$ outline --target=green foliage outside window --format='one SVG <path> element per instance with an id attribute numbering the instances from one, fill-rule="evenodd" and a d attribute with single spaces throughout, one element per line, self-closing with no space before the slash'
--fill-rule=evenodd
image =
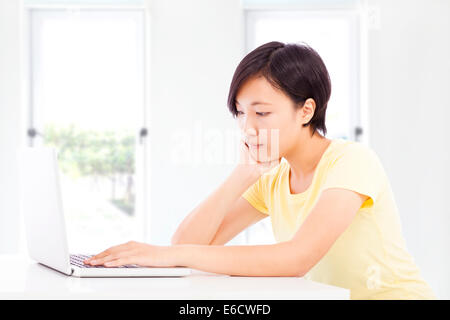
<path id="1" fill-rule="evenodd" d="M 134 213 L 134 202 L 135 198 L 134 189 L 135 156 L 135 137 L 133 133 L 122 130 L 118 131 L 104 130 L 106 131 L 83 130 L 73 125 L 66 127 L 58 127 L 54 125 L 47 125 L 44 131 L 44 140 L 46 145 L 57 148 L 58 152 L 58 162 L 62 172 L 67 175 L 73 178 L 85 177 L 87 176 L 91 177 L 96 181 L 105 177 L 111 181 L 111 196 L 110 201 L 121 210 L 131 215 Z M 126 179 L 126 192 L 120 196 L 116 194 L 116 187 L 119 177 Z"/>

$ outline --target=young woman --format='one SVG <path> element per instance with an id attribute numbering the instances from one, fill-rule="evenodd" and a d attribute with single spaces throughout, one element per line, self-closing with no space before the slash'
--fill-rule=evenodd
<path id="1" fill-rule="evenodd" d="M 171 246 L 157 246 L 143 243 L 131 242 L 110 248 L 85 262 L 95 265 L 116 266 L 127 264 L 138 264 L 144 266 L 185 266 L 209 272 L 240 276 L 303 276 L 308 279 L 350 289 L 352 299 L 435 299 L 432 290 L 423 279 L 417 266 L 408 251 L 402 233 L 399 216 L 389 181 L 377 156 L 371 149 L 360 143 L 339 139 L 326 139 L 325 113 L 332 89 L 329 74 L 320 56 L 306 44 L 285 44 L 278 42 L 270 42 L 255 49 L 241 61 L 234 74 L 229 92 L 228 107 L 238 123 L 243 135 L 240 161 L 227 179 L 205 200 L 186 217 L 173 236 Z M 271 245 L 223 246 L 246 228 L 270 215 L 276 243 Z"/>

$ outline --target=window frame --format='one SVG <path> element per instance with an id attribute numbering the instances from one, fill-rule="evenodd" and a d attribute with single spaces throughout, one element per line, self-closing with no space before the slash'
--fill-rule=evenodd
<path id="1" fill-rule="evenodd" d="M 33 137 L 30 134 L 30 130 L 36 127 L 35 107 L 33 103 L 34 76 L 33 71 L 33 33 L 31 20 L 33 12 L 40 10 L 61 10 L 73 12 L 93 10 L 102 11 L 113 11 L 130 10 L 141 12 L 142 16 L 142 64 L 143 70 L 142 77 L 142 99 L 143 103 L 142 116 L 140 127 L 136 128 L 136 134 L 139 139 L 135 149 L 135 153 L 136 198 L 135 202 L 136 208 L 136 218 L 134 231 L 137 239 L 142 239 L 142 241 L 149 241 L 150 237 L 149 233 L 150 227 L 149 199 L 145 195 L 150 194 L 150 166 L 148 162 L 150 158 L 150 146 L 148 136 L 150 125 L 150 65 L 149 61 L 150 45 L 150 9 L 147 0 L 142 4 L 119 4 L 111 3 L 91 4 L 83 3 L 79 4 L 75 3 L 54 3 L 50 4 L 37 1 L 35 3 L 25 2 L 22 7 L 22 41 L 21 45 L 23 49 L 23 76 L 22 80 L 23 100 L 22 114 L 28 116 L 22 118 L 21 128 L 27 128 L 22 137 L 23 145 L 30 146 L 42 144 L 42 141 L 34 139 L 41 134 L 36 132 L 37 136 Z M 141 133 L 145 128 L 145 134 Z"/>

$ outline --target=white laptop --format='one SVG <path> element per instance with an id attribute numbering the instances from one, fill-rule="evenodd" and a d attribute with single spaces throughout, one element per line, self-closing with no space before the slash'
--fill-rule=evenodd
<path id="1" fill-rule="evenodd" d="M 142 267 L 135 265 L 130 265 L 118 267 L 109 267 L 84 265 L 83 260 L 92 255 L 69 254 L 60 186 L 60 173 L 57 160 L 57 151 L 52 147 L 21 148 L 19 155 L 20 172 L 21 202 L 25 225 L 28 250 L 31 258 L 44 265 L 67 275 L 79 277 L 176 277 L 188 275 L 193 271 L 189 268 L 183 267 Z"/>

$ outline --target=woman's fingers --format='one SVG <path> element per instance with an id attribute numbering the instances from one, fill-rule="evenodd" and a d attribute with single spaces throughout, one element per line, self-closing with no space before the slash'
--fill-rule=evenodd
<path id="1" fill-rule="evenodd" d="M 85 260 L 84 262 L 88 262 L 88 263 L 93 261 L 96 260 L 100 259 L 108 255 L 109 253 L 110 255 L 110 249 L 108 249 L 104 251 Z"/>
<path id="2" fill-rule="evenodd" d="M 90 261 L 90 264 L 95 265 L 102 265 L 108 262 L 119 259 L 128 257 L 133 255 L 135 253 L 134 252 L 126 250 L 123 251 L 114 253 L 112 253 L 101 258 L 99 258 Z"/>
<path id="3" fill-rule="evenodd" d="M 116 259 L 116 254 L 108 254 L 106 255 L 101 257 L 97 257 L 92 259 L 87 262 L 88 263 L 92 265 L 101 265 L 108 261 L 113 260 L 111 259 Z"/>
<path id="4" fill-rule="evenodd" d="M 128 249 L 131 245 L 130 246 L 131 242 L 127 242 L 129 243 L 126 243 L 111 247 L 104 251 L 98 254 L 93 256 L 90 258 L 85 260 L 84 262 L 87 263 L 92 263 L 93 261 L 97 261 L 109 255 L 119 252 L 123 251 L 124 249 Z"/>
<path id="5" fill-rule="evenodd" d="M 154 246 L 150 246 L 145 244 L 134 241 L 129 241 L 127 243 L 112 247 L 84 261 L 85 264 L 95 265 L 116 266 L 127 264 L 139 264 L 140 260 L 142 264 L 142 259 L 147 258 L 152 252 L 150 249 L 154 250 Z"/>
<path id="6" fill-rule="evenodd" d="M 130 248 L 129 243 L 125 243 L 127 244 L 124 244 L 112 247 L 86 260 L 85 263 L 86 263 L 94 265 L 100 265 L 104 263 L 113 259 L 116 259 L 126 255 L 129 254 Z"/>
<path id="7" fill-rule="evenodd" d="M 104 265 L 108 267 L 116 267 L 124 265 L 132 264 L 136 264 L 136 257 L 134 256 L 129 256 L 121 258 L 120 258 L 106 262 L 105 263 Z"/>

